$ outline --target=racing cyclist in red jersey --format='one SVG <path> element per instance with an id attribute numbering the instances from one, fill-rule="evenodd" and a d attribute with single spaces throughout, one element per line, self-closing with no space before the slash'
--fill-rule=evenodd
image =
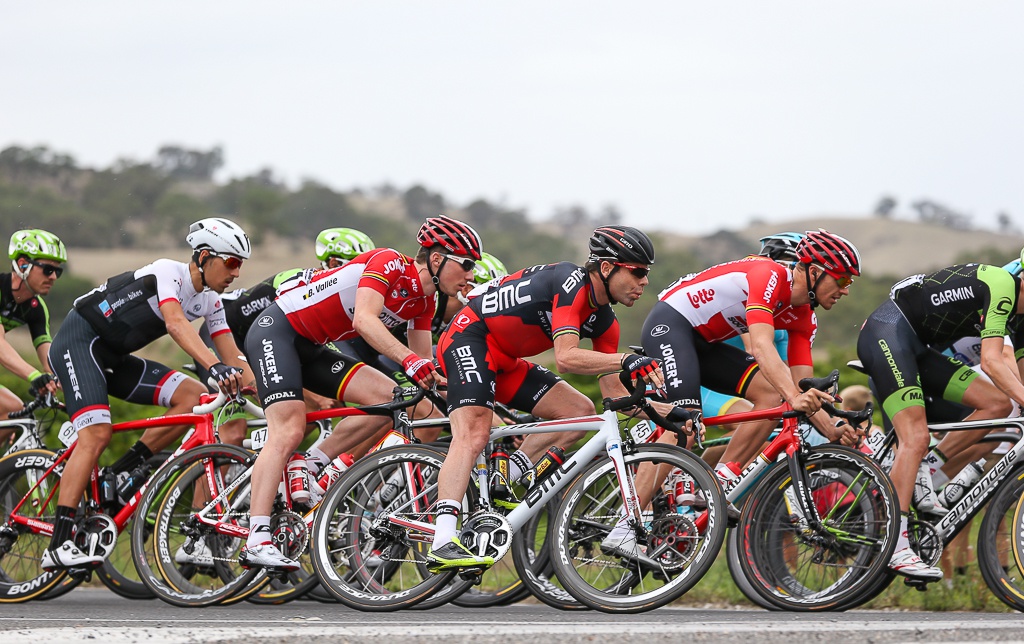
<path id="1" fill-rule="evenodd" d="M 488 441 L 494 400 L 544 418 L 556 419 L 595 414 L 594 403 L 550 371 L 524 359 L 553 348 L 558 371 L 584 375 L 615 374 L 623 370 L 659 388 L 663 383 L 657 361 L 644 356 L 618 353 L 619 327 L 611 305 L 619 302 L 631 308 L 648 284 L 649 267 L 655 261 L 652 241 L 638 229 L 622 226 L 608 226 L 596 229 L 590 240 L 590 256 L 584 268 L 568 262 L 528 268 L 482 286 L 471 294 L 470 303 L 458 313 L 438 343 L 438 359 L 448 379 L 448 406 L 452 429 L 452 443 L 439 474 L 436 528 L 433 544 L 427 558 L 431 570 L 491 566 L 493 558 L 475 556 L 457 538 L 457 522 L 473 463 Z M 580 433 L 529 436 L 514 457 L 535 459 L 557 438 L 559 445 L 566 448 L 581 437 Z M 599 379 L 603 395 L 620 395 L 623 387 L 615 376 Z M 579 347 L 581 338 L 591 338 L 594 350 Z M 529 461 L 521 461 L 520 470 L 529 467 Z"/>
<path id="2" fill-rule="evenodd" d="M 246 338 L 247 355 L 254 361 L 257 387 L 268 421 L 268 439 L 255 464 L 252 479 L 250 533 L 239 559 L 242 566 L 294 570 L 300 565 L 280 552 L 271 541 L 270 514 L 286 462 L 303 439 L 305 426 L 304 387 L 323 396 L 363 405 L 389 402 L 394 383 L 387 376 L 359 361 L 327 350 L 323 345 L 360 336 L 377 351 L 402 365 L 410 380 L 426 388 L 443 381 L 432 363 L 430 323 L 435 311 L 438 292 L 453 297 L 472 279 L 475 262 L 481 257 L 482 241 L 472 227 L 444 215 L 427 219 L 416 236 L 421 248 L 415 259 L 386 247 L 363 253 L 341 267 L 324 271 L 302 273 L 280 287 L 278 298 L 252 326 Z M 374 417 L 351 425 L 347 432 L 336 432 L 319 447 L 330 457 L 351 449 L 385 426 L 388 420 Z M 400 324 L 409 324 L 408 347 L 400 342 L 390 331 Z"/>

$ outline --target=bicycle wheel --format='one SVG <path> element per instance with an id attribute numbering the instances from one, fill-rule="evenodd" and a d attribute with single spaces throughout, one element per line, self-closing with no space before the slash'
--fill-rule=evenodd
<path id="1" fill-rule="evenodd" d="M 781 609 L 763 598 L 757 593 L 742 572 L 741 557 L 740 553 L 741 549 L 739 537 L 740 533 L 737 529 L 730 529 L 727 535 L 725 544 L 727 565 L 732 579 L 743 595 L 751 602 L 758 606 L 767 610 L 777 611 Z"/>
<path id="2" fill-rule="evenodd" d="M 206 505 L 209 498 L 220 493 L 245 474 L 252 463 L 252 455 L 241 448 L 217 443 L 189 450 L 172 461 L 156 474 L 140 501 L 132 532 L 131 544 L 133 560 L 143 582 L 160 599 L 173 605 L 185 607 L 199 607 L 217 604 L 250 587 L 261 571 L 243 569 L 237 562 L 239 552 L 244 543 L 244 536 L 219 533 L 195 520 L 194 513 Z M 228 528 L 246 527 L 248 517 L 248 485 L 240 484 L 226 497 L 225 502 L 215 507 L 207 516 Z M 182 555 L 189 540 L 194 547 L 205 546 L 209 556 L 201 562 L 190 561 Z"/>
<path id="3" fill-rule="evenodd" d="M 41 556 L 50 543 L 50 536 L 36 533 L 20 526 L 4 524 L 0 532 L 0 603 L 17 603 L 54 594 L 62 594 L 73 587 L 62 586 L 68 574 L 63 570 L 47 572 L 40 568 Z M 59 479 L 55 473 L 44 479 L 45 472 L 55 462 L 56 454 L 48 450 L 34 449 L 19 451 L 0 460 L 0 518 L 7 519 L 15 508 L 37 483 L 41 481 L 30 499 L 21 507 L 20 514 L 52 524 L 54 520 Z"/>
<path id="4" fill-rule="evenodd" d="M 653 501 L 644 509 L 645 525 L 634 528 L 632 547 L 643 551 L 640 557 L 625 557 L 620 554 L 605 554 L 601 544 L 624 513 L 620 484 L 612 460 L 606 457 L 591 465 L 568 489 L 554 518 L 552 558 L 557 576 L 576 599 L 592 608 L 608 613 L 633 613 L 655 609 L 676 599 L 698 582 L 712 565 L 723 543 L 726 530 L 726 504 L 721 488 L 710 468 L 690 452 L 674 446 L 660 445 L 642 445 L 625 457 L 627 472 L 633 479 L 638 492 Z M 675 467 L 690 478 L 701 492 L 707 507 L 699 513 L 677 513 L 666 501 L 665 478 Z"/>
<path id="5" fill-rule="evenodd" d="M 357 609 L 371 611 L 389 611 L 410 607 L 424 600 L 450 582 L 456 573 L 450 572 L 433 575 L 426 571 L 426 556 L 432 541 L 432 533 L 416 528 L 416 523 L 433 525 L 437 486 L 437 475 L 443 459 L 435 450 L 413 445 L 401 445 L 369 454 L 355 464 L 328 491 L 314 520 L 312 546 L 313 565 L 322 587 L 344 604 Z"/>
<path id="6" fill-rule="evenodd" d="M 1024 505 L 1021 500 L 1024 496 L 1024 468 L 1018 468 L 1005 479 L 989 505 L 979 530 L 977 546 L 977 559 L 984 581 L 993 594 L 1009 607 L 1024 612 L 1024 539 L 1021 534 L 1024 521 Z"/>
<path id="7" fill-rule="evenodd" d="M 513 554 L 511 552 L 485 572 L 479 585 L 474 585 L 450 602 L 454 605 L 465 608 L 483 608 L 508 605 L 530 596 L 530 589 L 525 585 L 517 572 Z M 532 564 L 535 570 L 543 571 L 550 561 L 547 550 L 544 546 L 543 539 L 546 534 L 547 511 L 543 511 L 531 519 L 513 538 L 529 543 L 537 541 L 537 532 L 542 526 L 541 537 L 542 544 L 539 553 L 535 553 Z"/>
<path id="8" fill-rule="evenodd" d="M 876 463 L 858 452 L 841 446 L 826 445 L 810 449 L 800 457 L 807 484 L 823 526 L 820 530 L 810 527 L 797 500 L 787 460 L 776 465 L 766 473 L 745 504 L 739 523 L 740 562 L 743 573 L 753 590 L 766 600 L 783 609 L 799 611 L 843 610 L 856 606 L 878 587 L 880 578 L 888 574 L 888 563 L 895 547 L 899 524 L 899 511 L 895 492 L 887 476 Z"/>
<path id="9" fill-rule="evenodd" d="M 552 519 L 561 503 L 561 498 L 556 498 L 547 504 L 522 531 L 514 537 L 511 552 L 518 576 L 528 593 L 543 603 L 559 610 L 589 610 L 588 606 L 578 601 L 563 587 L 555 574 L 550 555 L 551 551 Z"/>

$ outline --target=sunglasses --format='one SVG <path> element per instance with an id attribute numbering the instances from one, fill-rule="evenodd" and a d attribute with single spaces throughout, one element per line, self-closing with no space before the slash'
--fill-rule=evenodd
<path id="1" fill-rule="evenodd" d="M 445 257 L 459 264 L 462 269 L 467 272 L 473 271 L 476 266 L 476 261 L 470 258 L 446 254 Z"/>
<path id="2" fill-rule="evenodd" d="M 848 274 L 838 274 L 821 267 L 823 271 L 834 279 L 841 290 L 849 287 L 854 283 L 853 277 Z"/>
<path id="3" fill-rule="evenodd" d="M 242 266 L 243 260 L 237 257 L 230 255 L 226 255 L 215 253 L 210 250 L 210 255 L 222 259 L 226 267 L 230 270 L 237 270 Z"/>
<path id="4" fill-rule="evenodd" d="M 612 262 L 613 265 L 625 268 L 635 277 L 639 279 L 645 278 L 649 275 L 650 271 L 649 267 L 617 262 Z"/>
<path id="5" fill-rule="evenodd" d="M 64 270 L 63 267 L 46 264 L 33 260 L 29 262 L 34 266 L 39 267 L 43 273 L 45 277 L 49 277 L 55 274 L 57 278 L 60 278 Z"/>

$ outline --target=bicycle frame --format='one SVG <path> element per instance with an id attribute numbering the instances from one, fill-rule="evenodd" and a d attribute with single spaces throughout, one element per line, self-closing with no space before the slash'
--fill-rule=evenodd
<path id="1" fill-rule="evenodd" d="M 0 430 L 13 429 L 20 432 L 10 446 L 0 457 L 1 458 L 22 450 L 29 449 L 41 449 L 45 447 L 37 431 L 38 422 L 33 418 L 23 418 L 25 419 L 7 420 L 0 421 Z"/>

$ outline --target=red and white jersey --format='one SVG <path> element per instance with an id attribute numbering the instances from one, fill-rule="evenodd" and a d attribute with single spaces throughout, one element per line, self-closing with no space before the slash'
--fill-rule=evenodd
<path id="1" fill-rule="evenodd" d="M 696 274 L 691 274 L 679 279 L 659 294 L 659 299 L 669 304 L 693 325 L 696 331 L 708 342 L 718 342 L 749 331 L 749 324 L 766 323 L 789 332 L 789 348 L 788 361 L 790 365 L 812 365 L 810 350 L 816 330 L 816 318 L 809 305 L 790 307 L 793 274 L 788 268 L 766 257 L 752 256 L 744 259 L 718 265 Z"/>
<path id="2" fill-rule="evenodd" d="M 429 330 L 436 305 L 435 295 L 426 296 L 415 265 L 410 257 L 391 249 L 374 249 L 356 257 L 341 267 L 319 271 L 305 271 L 279 285 L 277 302 L 298 334 L 320 344 L 357 337 L 352 325 L 358 288 L 367 287 L 379 292 L 385 299 L 379 318 L 389 330 L 411 320 L 411 328 Z"/>

